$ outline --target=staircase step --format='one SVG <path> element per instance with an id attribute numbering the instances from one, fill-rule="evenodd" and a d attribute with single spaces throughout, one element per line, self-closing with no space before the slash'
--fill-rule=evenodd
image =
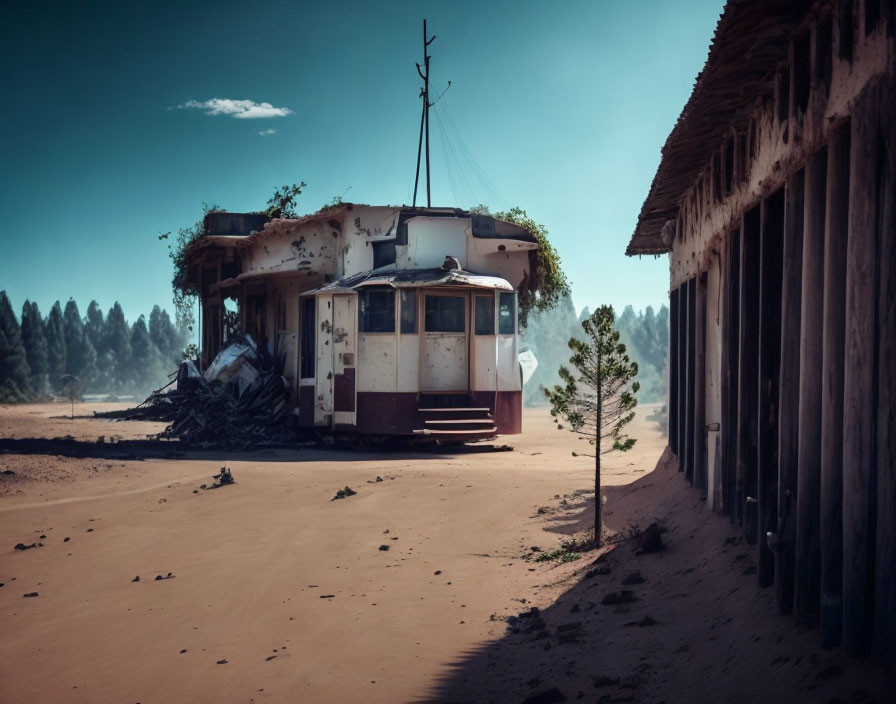
<path id="1" fill-rule="evenodd" d="M 413 434 L 432 436 L 449 436 L 453 437 L 462 436 L 487 436 L 497 434 L 497 427 L 494 426 L 490 428 L 475 430 L 461 430 L 423 429 L 415 429 Z"/>
<path id="2" fill-rule="evenodd" d="M 444 407 L 440 408 L 420 408 L 417 410 L 421 413 L 444 412 L 483 412 L 487 413 L 490 412 L 490 408 L 486 407 L 482 408 L 466 407 Z"/>
<path id="3" fill-rule="evenodd" d="M 433 420 L 426 419 L 424 422 L 428 425 L 434 425 L 436 424 L 443 425 L 480 424 L 494 425 L 493 419 L 487 418 L 471 418 L 469 419 L 455 419 Z"/>

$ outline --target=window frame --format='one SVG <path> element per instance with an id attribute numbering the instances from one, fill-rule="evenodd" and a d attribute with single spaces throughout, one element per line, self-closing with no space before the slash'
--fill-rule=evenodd
<path id="1" fill-rule="evenodd" d="M 514 335 L 518 333 L 517 310 L 517 296 L 515 291 L 500 291 L 498 295 L 497 316 L 497 333 L 500 335 Z M 512 328 L 509 332 L 504 330 L 502 326 L 502 321 L 501 311 L 504 304 L 504 296 L 510 296 L 512 303 L 511 308 L 512 314 L 511 316 Z"/>
<path id="2" fill-rule="evenodd" d="M 388 286 L 370 286 L 359 289 L 358 296 L 358 332 L 361 334 L 377 334 L 394 335 L 396 327 L 396 289 Z M 369 298 L 370 294 L 388 294 L 390 303 L 386 312 L 391 312 L 391 329 L 383 330 L 370 330 L 366 328 L 369 322 L 370 311 L 365 310 L 366 305 L 369 305 Z M 381 310 L 375 314 L 382 314 Z"/>
<path id="3" fill-rule="evenodd" d="M 467 315 L 466 304 L 467 296 L 462 293 L 430 293 L 428 292 L 424 294 L 423 329 L 424 333 L 441 334 L 467 334 Z M 462 315 L 461 322 L 461 327 L 459 330 L 455 329 L 445 330 L 442 329 L 436 330 L 429 329 L 429 314 L 427 308 L 427 302 L 430 298 L 437 299 L 455 299 L 461 301 L 461 311 Z"/>
<path id="4" fill-rule="evenodd" d="M 494 336 L 496 333 L 496 303 L 494 293 L 487 294 L 473 293 L 473 307 L 474 311 L 473 330 L 474 335 L 479 336 Z M 480 300 L 490 301 L 491 317 L 489 332 L 480 332 L 479 326 L 480 320 L 480 310 L 478 305 Z"/>

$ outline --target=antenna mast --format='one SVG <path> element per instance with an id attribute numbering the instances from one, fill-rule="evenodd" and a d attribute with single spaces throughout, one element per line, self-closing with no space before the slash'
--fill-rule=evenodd
<path id="1" fill-rule="evenodd" d="M 429 120 L 429 109 L 431 105 L 429 98 L 429 67 L 430 57 L 428 53 L 428 47 L 436 38 L 436 34 L 427 39 L 427 26 L 425 18 L 423 24 L 423 34 L 424 66 L 422 70 L 420 64 L 416 64 L 417 71 L 424 82 L 420 95 L 423 101 L 421 119 L 420 134 L 418 142 L 418 150 L 414 192 L 412 206 L 416 207 L 416 200 L 420 173 L 421 153 L 425 134 L 426 185 L 427 199 L 427 207 L 431 207 L 430 178 Z"/>

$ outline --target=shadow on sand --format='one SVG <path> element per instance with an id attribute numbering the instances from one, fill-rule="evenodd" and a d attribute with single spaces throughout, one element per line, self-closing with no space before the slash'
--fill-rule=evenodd
<path id="1" fill-rule="evenodd" d="M 255 462 L 310 462 L 314 461 L 343 462 L 381 461 L 386 454 L 390 459 L 423 460 L 458 456 L 470 454 L 508 451 L 508 447 L 483 444 L 448 446 L 415 446 L 397 443 L 380 446 L 361 446 L 351 449 L 336 447 L 329 448 L 319 444 L 310 444 L 305 447 L 274 446 L 244 450 L 229 450 L 221 448 L 200 449 L 185 445 L 177 440 L 147 439 L 143 440 L 123 439 L 108 442 L 81 440 L 71 437 L 39 438 L 0 438 L 0 453 L 31 455 L 60 455 L 65 457 L 128 460 L 163 459 L 232 460 Z"/>

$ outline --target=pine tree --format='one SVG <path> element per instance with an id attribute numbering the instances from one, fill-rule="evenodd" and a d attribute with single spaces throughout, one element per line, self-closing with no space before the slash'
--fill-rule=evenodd
<path id="1" fill-rule="evenodd" d="M 47 343 L 47 356 L 49 381 L 51 390 L 57 393 L 61 392 L 63 383 L 62 378 L 65 373 L 66 363 L 66 353 L 64 329 L 62 310 L 59 301 L 56 300 L 45 322 L 45 336 Z"/>
<path id="2" fill-rule="evenodd" d="M 101 309 L 96 301 L 92 300 L 88 307 L 84 326 L 86 334 L 99 358 L 105 351 L 104 328 L 104 317 Z"/>
<path id="3" fill-rule="evenodd" d="M 571 338 L 568 345 L 573 352 L 570 363 L 574 371 L 562 366 L 558 372 L 565 385 L 557 385 L 552 389 L 545 389 L 545 394 L 551 405 L 551 413 L 559 429 L 563 428 L 561 421 L 568 422 L 571 431 L 586 437 L 595 449 L 595 513 L 594 530 L 595 544 L 601 545 L 602 534 L 601 453 L 613 450 L 628 451 L 636 441 L 623 434 L 623 428 L 633 419 L 639 383 L 634 380 L 638 372 L 638 364 L 630 361 L 624 344 L 620 343 L 620 335 L 612 306 L 600 306 L 590 318 L 582 322 L 587 341 Z"/>
<path id="4" fill-rule="evenodd" d="M 147 391 L 153 380 L 153 376 L 157 373 L 158 362 L 160 355 L 153 345 L 146 325 L 145 318 L 141 315 L 132 326 L 130 342 L 131 354 L 132 382 L 138 392 Z"/>
<path id="5" fill-rule="evenodd" d="M 123 391 L 127 389 L 132 375 L 131 368 L 130 331 L 119 303 L 116 301 L 107 314 L 104 335 L 104 341 L 106 352 L 112 356 L 108 358 L 113 361 L 114 372 L 112 376 L 117 391 Z"/>
<path id="6" fill-rule="evenodd" d="M 32 396 L 31 371 L 28 365 L 25 348 L 22 342 L 20 326 L 11 306 L 10 302 L 5 291 L 0 291 L 0 402 L 20 402 L 28 400 Z"/>
<path id="7" fill-rule="evenodd" d="M 37 303 L 26 300 L 22 312 L 21 334 L 28 364 L 31 371 L 31 384 L 34 391 L 38 394 L 46 394 L 48 387 L 48 351 L 43 322 Z"/>
<path id="8" fill-rule="evenodd" d="M 83 391 L 91 384 L 96 374 L 96 353 L 85 332 L 84 325 L 76 303 L 73 299 L 68 299 L 63 316 L 63 326 L 66 349 L 66 358 L 65 373 L 70 376 L 77 377 L 79 389 Z"/>

